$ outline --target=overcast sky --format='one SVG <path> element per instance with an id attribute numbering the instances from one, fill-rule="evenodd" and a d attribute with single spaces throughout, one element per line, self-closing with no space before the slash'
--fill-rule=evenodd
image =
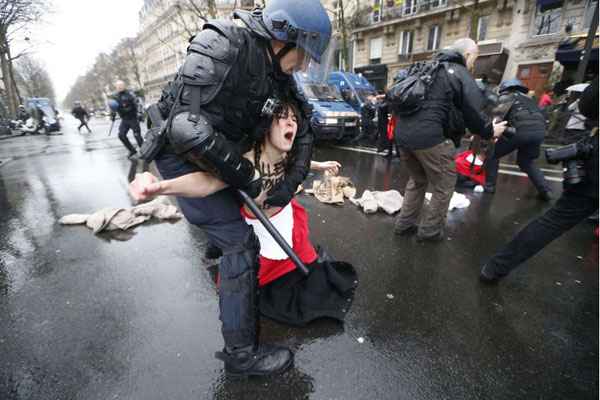
<path id="1" fill-rule="evenodd" d="M 66 96 L 67 92 L 78 76 L 86 72 L 92 65 L 96 55 L 102 51 L 109 52 L 122 38 L 135 36 L 138 29 L 138 13 L 143 4 L 143 0 L 52 0 L 54 12 L 46 17 L 44 23 L 32 28 L 31 37 L 35 52 L 33 56 L 46 65 L 54 84 L 59 102 Z M 22 47 L 24 42 L 20 41 L 15 47 Z"/>

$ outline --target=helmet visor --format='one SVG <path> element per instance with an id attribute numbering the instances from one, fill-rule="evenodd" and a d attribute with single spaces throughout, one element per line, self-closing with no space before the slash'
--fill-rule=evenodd
<path id="1" fill-rule="evenodd" d="M 295 44 L 298 55 L 298 59 L 297 66 L 293 72 L 304 72 L 309 76 L 311 81 L 322 83 L 326 81 L 330 72 L 332 71 L 334 64 L 337 46 L 334 40 L 322 42 L 320 35 L 312 34 L 299 34 Z"/>

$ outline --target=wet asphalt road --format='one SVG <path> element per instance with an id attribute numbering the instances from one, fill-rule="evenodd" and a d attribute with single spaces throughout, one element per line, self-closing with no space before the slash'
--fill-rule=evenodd
<path id="1" fill-rule="evenodd" d="M 73 119 L 67 118 L 63 135 L 0 139 L 0 381 L 0 399 L 368 399 L 598 399 L 598 246 L 589 223 L 580 224 L 495 287 L 483 287 L 476 280 L 481 263 L 522 226 L 549 206 L 536 200 L 534 190 L 526 178 L 502 173 L 496 196 L 468 192 L 471 207 L 449 213 L 448 240 L 438 244 L 422 244 L 392 235 L 393 218 L 384 214 L 364 215 L 349 203 L 342 207 L 323 205 L 305 194 L 298 197 L 309 211 L 312 241 L 325 247 L 334 257 L 353 263 L 360 273 L 360 285 L 344 326 L 325 320 L 301 330 L 262 320 L 262 340 L 287 344 L 296 351 L 295 368 L 281 377 L 241 381 L 225 378 L 221 363 L 212 356 L 222 345 L 217 312 L 218 304 L 213 280 L 202 258 L 205 242 L 202 232 L 184 222 L 139 226 L 130 238 L 96 237 L 85 227 L 60 227 L 56 221 L 63 215 L 131 204 L 126 192 L 128 175 L 144 166 L 132 166 L 115 134 L 107 138 L 108 122 L 93 120 L 94 134 L 77 134 Z M 319 147 L 315 160 L 336 159 L 344 164 L 342 175 L 350 176 L 361 194 L 364 189 L 401 189 L 405 177 L 400 162 L 363 152 Z M 517 171 L 508 164 L 504 171 Z M 552 182 L 557 193 L 561 185 Z"/>

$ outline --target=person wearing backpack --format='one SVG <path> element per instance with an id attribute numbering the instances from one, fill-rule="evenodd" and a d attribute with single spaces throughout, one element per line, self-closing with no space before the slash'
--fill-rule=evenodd
<path id="1" fill-rule="evenodd" d="M 466 126 L 471 133 L 485 138 L 500 137 L 506 128 L 506 122 L 489 121 L 482 112 L 484 99 L 480 90 L 470 73 L 479 54 L 478 46 L 472 39 L 458 39 L 452 46 L 439 52 L 431 62 L 411 66 L 407 77 L 393 86 L 388 93 L 388 100 L 392 105 L 392 111 L 398 118 L 395 133 L 395 139 L 401 149 L 401 157 L 408 169 L 409 177 L 405 190 L 403 206 L 395 222 L 394 232 L 400 235 L 417 234 L 417 241 L 443 241 L 447 210 L 456 182 L 454 153 Z M 422 213 L 426 190 L 431 184 L 432 196 L 428 209 Z"/>

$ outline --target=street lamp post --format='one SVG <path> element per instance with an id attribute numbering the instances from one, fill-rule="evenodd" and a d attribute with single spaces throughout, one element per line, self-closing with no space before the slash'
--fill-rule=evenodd
<path id="1" fill-rule="evenodd" d="M 577 71 L 575 78 L 575 83 L 579 83 L 583 82 L 589 61 L 592 49 L 593 42 L 598 28 L 599 16 L 599 11 L 598 7 L 595 7 L 594 13 L 585 43 L 584 50 L 582 50 L 582 55 L 580 59 Z"/>

